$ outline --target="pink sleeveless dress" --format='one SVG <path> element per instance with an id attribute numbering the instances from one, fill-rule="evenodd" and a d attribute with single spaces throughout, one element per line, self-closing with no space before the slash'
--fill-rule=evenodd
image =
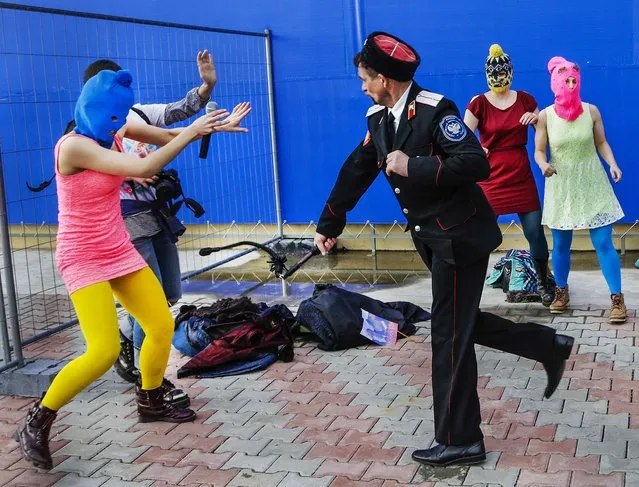
<path id="1" fill-rule="evenodd" d="M 121 215 L 119 190 L 125 178 L 91 170 L 86 170 L 73 175 L 62 175 L 58 170 L 58 156 L 60 147 L 67 138 L 82 135 L 70 133 L 60 139 L 55 148 L 55 170 L 58 200 L 58 229 L 56 245 L 56 264 L 69 293 L 88 286 L 120 277 L 141 269 L 147 265 L 131 242 Z M 122 152 L 121 141 L 116 136 L 115 143 Z"/>

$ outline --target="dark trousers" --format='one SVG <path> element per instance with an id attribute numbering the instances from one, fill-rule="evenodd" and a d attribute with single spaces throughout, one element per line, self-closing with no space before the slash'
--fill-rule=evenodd
<path id="1" fill-rule="evenodd" d="M 421 241 L 415 240 L 416 247 L 422 258 L 431 271 L 433 296 L 431 323 L 432 350 L 433 356 L 432 370 L 435 434 L 437 443 L 447 445 L 467 445 L 483 438 L 480 426 L 481 421 L 479 399 L 477 393 L 477 367 L 474 343 L 542 362 L 550 358 L 554 341 L 555 329 L 535 323 L 516 323 L 491 313 L 482 312 L 479 307 L 488 265 L 488 256 L 464 267 L 453 265 L 439 259 Z"/>

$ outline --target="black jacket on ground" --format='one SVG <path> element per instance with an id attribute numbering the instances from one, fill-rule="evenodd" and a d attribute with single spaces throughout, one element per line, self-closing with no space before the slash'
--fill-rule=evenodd
<path id="1" fill-rule="evenodd" d="M 339 350 L 373 344 L 369 339 L 360 334 L 363 326 L 362 310 L 398 324 L 398 339 L 403 339 L 402 335 L 412 335 L 417 331 L 413 323 L 427 321 L 430 317 L 430 313 L 416 305 L 408 302 L 392 302 L 386 303 L 367 296 L 340 288 L 330 284 L 316 284 L 312 298 L 301 301 L 296 318 L 299 323 L 310 330 L 318 341 L 318 348 L 325 350 Z"/>

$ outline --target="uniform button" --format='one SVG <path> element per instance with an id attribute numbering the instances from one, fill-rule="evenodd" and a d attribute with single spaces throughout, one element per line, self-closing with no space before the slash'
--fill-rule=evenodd
<path id="1" fill-rule="evenodd" d="M 421 228 L 419 225 L 416 225 L 414 228 L 415 231 L 418 232 L 422 229 Z"/>
<path id="2" fill-rule="evenodd" d="M 395 188 L 394 190 L 395 194 L 400 194 L 400 190 L 399 188 Z"/>
<path id="3" fill-rule="evenodd" d="M 404 208 L 403 211 L 404 214 L 408 214 L 408 209 L 406 208 Z"/>

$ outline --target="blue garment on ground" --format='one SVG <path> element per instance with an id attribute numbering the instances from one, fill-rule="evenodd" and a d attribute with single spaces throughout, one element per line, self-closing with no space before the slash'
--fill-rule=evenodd
<path id="1" fill-rule="evenodd" d="M 210 378 L 223 377 L 248 373 L 264 369 L 278 360 L 278 354 L 274 352 L 265 352 L 252 360 L 245 362 L 237 362 L 217 365 L 214 370 L 199 373 L 197 377 L 204 378 Z"/>
<path id="2" fill-rule="evenodd" d="M 210 338 L 203 329 L 202 319 L 193 317 L 188 320 L 179 323 L 175 330 L 172 342 L 174 347 L 179 351 L 185 355 L 192 357 L 205 348 L 210 342 Z"/>

